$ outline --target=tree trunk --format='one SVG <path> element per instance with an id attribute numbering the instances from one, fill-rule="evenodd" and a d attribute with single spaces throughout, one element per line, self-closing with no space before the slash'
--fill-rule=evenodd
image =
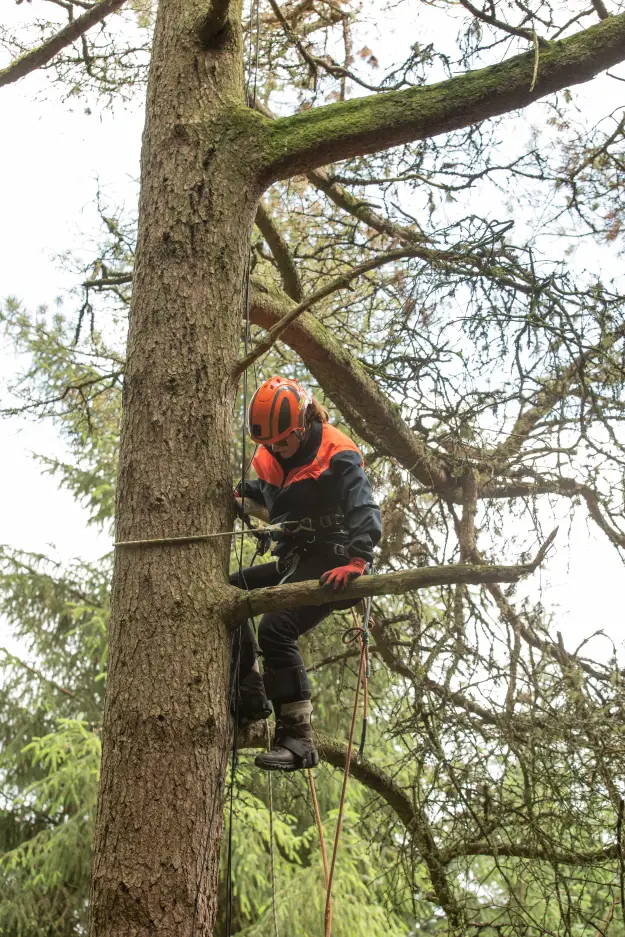
<path id="1" fill-rule="evenodd" d="M 241 145 L 245 120 L 239 1 L 232 6 L 227 25 L 206 50 L 199 37 L 208 5 L 200 0 L 160 0 L 156 26 L 143 141 L 139 235 L 128 350 L 118 488 L 117 540 L 156 538 L 229 529 L 232 520 L 230 455 L 233 390 L 230 376 L 237 353 L 250 234 L 259 194 L 250 170 L 250 144 Z M 227 703 L 229 640 L 224 609 L 228 541 L 223 538 L 199 544 L 148 547 L 117 552 L 113 585 L 109 673 L 103 732 L 103 758 L 91 890 L 91 937 L 151 934 L 176 937 L 214 933 L 224 782 L 230 733 Z"/>

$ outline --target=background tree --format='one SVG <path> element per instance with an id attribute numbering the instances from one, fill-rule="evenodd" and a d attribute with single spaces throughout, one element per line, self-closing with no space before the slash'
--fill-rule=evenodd
<path id="1" fill-rule="evenodd" d="M 509 223 L 466 213 L 460 192 L 471 185 L 483 196 L 498 179 L 526 181 L 528 200 L 552 191 L 553 173 L 542 153 L 574 161 L 584 138 L 566 117 L 566 100 L 555 101 L 553 127 L 541 127 L 541 143 L 509 156 L 495 126 L 474 123 L 590 76 L 622 55 L 621 18 L 602 16 L 602 25 L 574 34 L 586 10 L 469 9 L 459 53 L 465 67 L 498 58 L 501 37 L 533 47 L 527 55 L 430 89 L 410 86 L 444 76 L 446 53 L 419 47 L 380 84 L 390 95 L 350 101 L 349 82 L 374 83 L 349 69 L 351 12 L 325 23 L 314 6 L 270 13 L 263 22 L 262 56 L 272 74 L 259 76 L 262 121 L 241 108 L 236 22 L 217 8 L 197 33 L 200 9 L 171 10 L 163 3 L 153 61 L 163 68 L 149 98 L 145 166 L 144 218 L 135 278 L 130 370 L 126 370 L 129 424 L 146 434 L 122 465 L 122 498 L 135 498 L 132 531 L 121 518 L 121 537 L 191 533 L 226 523 L 227 467 L 223 458 L 230 398 L 222 381 L 234 359 L 249 227 L 256 211 L 252 316 L 258 326 L 271 326 L 294 305 L 317 299 L 282 335 L 380 462 L 379 490 L 386 494 L 384 562 L 480 561 L 533 536 L 545 496 L 581 501 L 605 534 L 620 548 L 620 470 L 621 298 L 618 288 L 539 252 L 550 225 L 512 241 Z M 491 583 L 483 595 L 460 587 L 442 590 L 428 605 L 379 603 L 378 651 L 406 694 L 385 714 L 402 733 L 391 762 L 403 800 L 389 779 L 364 766 L 358 774 L 402 819 L 405 852 L 430 880 L 424 899 L 439 905 L 452 928 L 494 925 L 550 931 L 554 914 L 564 929 L 611 924 L 619 894 L 620 784 L 605 716 L 619 714 L 617 667 L 582 661 L 546 634 L 539 610 L 514 607 L 509 596 Z M 138 757 L 138 725 L 152 770 L 171 767 L 171 823 L 185 756 L 196 766 L 197 749 L 208 758 L 194 798 L 186 787 L 184 797 L 198 808 L 202 786 L 213 796 L 222 763 L 209 756 L 225 751 L 227 733 L 217 675 L 215 711 L 187 688 L 204 675 L 204 606 L 224 556 L 193 546 L 205 565 L 205 589 L 189 581 L 194 562 L 168 553 L 120 557 L 126 585 L 137 583 L 123 637 L 144 636 L 133 650 L 134 679 L 143 672 L 150 686 L 134 687 L 131 755 Z M 129 782 L 140 829 L 132 849 L 110 868 L 116 913 L 142 927 L 153 912 L 154 895 L 142 884 L 145 864 L 158 863 L 153 840 L 146 860 L 139 847 L 150 826 L 137 784 Z M 157 877 L 168 903 L 163 916 L 190 913 L 205 818 L 190 822 L 191 853 L 179 857 L 170 833 L 162 846 L 175 862 Z M 303 85 L 300 114 L 271 123 L 267 106 L 286 72 Z M 176 647 L 178 685 L 159 675 L 153 646 Z M 258 213 L 256 184 L 305 169 L 309 175 L 276 188 Z M 344 64 L 313 46 L 337 34 L 343 38 Z M 89 292 L 126 286 L 131 272 L 125 267 L 114 284 L 97 272 Z M 143 364 L 141 343 L 161 327 L 163 371 L 153 344 Z M 218 67 L 197 85 L 192 64 L 206 59 Z M 214 466 L 205 447 L 209 427 L 223 465 Z M 127 762 L 137 781 L 150 785 L 150 769 Z M 403 146 L 389 158 L 362 154 L 395 143 Z M 557 196 L 551 200 L 553 225 L 568 217 Z M 218 633 L 212 652 L 225 647 L 224 622 L 215 610 Z M 314 167 L 349 156 L 340 174 Z M 196 730 L 217 722 L 208 750 Z M 217 325 L 230 344 L 214 348 L 211 337 Z M 147 621 L 154 603 L 171 623 Z M 336 108 L 314 107 L 324 95 L 337 97 Z M 209 866 L 216 874 L 217 835 L 209 850 Z M 217 81 L 226 110 L 218 111 L 212 83 Z M 340 760 L 340 747 L 326 743 L 326 758 Z M 491 693 L 486 708 L 478 690 L 483 678 Z M 375 73 L 376 56 L 369 50 L 360 58 Z M 245 166 L 234 160 L 230 142 L 246 154 Z M 116 652 L 119 667 L 128 665 L 128 649 Z M 605 846 L 605 828 L 615 829 L 617 838 Z M 124 730 L 123 718 L 115 718 L 110 733 Z M 438 144 L 430 135 L 456 129 Z M 134 836 L 126 815 L 116 821 Z M 344 303 L 346 281 L 357 288 Z M 134 399 L 150 413 L 133 414 Z"/>

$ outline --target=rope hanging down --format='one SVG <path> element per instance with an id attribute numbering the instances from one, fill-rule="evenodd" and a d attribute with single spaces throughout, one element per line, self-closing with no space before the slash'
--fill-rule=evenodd
<path id="1" fill-rule="evenodd" d="M 320 842 L 326 887 L 326 896 L 324 922 L 324 937 L 331 937 L 332 923 L 332 887 L 343 820 L 345 802 L 350 770 L 361 683 L 363 684 L 363 727 L 360 745 L 357 755 L 357 761 L 361 758 L 366 738 L 368 699 L 368 679 L 370 675 L 369 650 L 369 627 L 371 603 L 371 598 L 365 604 L 363 619 L 363 626 L 359 625 L 355 610 L 351 609 L 354 625 L 343 635 L 343 642 L 347 645 L 358 639 L 360 643 L 360 656 L 358 677 L 354 700 L 338 814 L 331 862 L 328 866 L 327 852 L 312 770 L 308 769 L 308 780 Z"/>

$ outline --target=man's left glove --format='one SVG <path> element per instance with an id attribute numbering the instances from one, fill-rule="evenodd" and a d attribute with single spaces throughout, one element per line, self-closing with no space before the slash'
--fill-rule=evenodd
<path id="1" fill-rule="evenodd" d="M 325 586 L 331 586 L 332 590 L 337 593 L 343 591 L 354 580 L 364 574 L 367 568 L 367 562 L 362 558 L 356 557 L 351 559 L 347 565 L 334 568 L 322 574 L 319 581 L 320 585 Z"/>

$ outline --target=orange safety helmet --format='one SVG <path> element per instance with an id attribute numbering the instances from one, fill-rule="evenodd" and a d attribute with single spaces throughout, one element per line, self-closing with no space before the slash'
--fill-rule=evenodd
<path id="1" fill-rule="evenodd" d="M 258 388 L 251 400 L 248 412 L 248 433 L 255 442 L 270 445 L 285 439 L 293 432 L 303 433 L 305 429 L 305 420 L 306 408 L 312 400 L 312 394 L 296 381 L 278 376 L 273 376 Z"/>

